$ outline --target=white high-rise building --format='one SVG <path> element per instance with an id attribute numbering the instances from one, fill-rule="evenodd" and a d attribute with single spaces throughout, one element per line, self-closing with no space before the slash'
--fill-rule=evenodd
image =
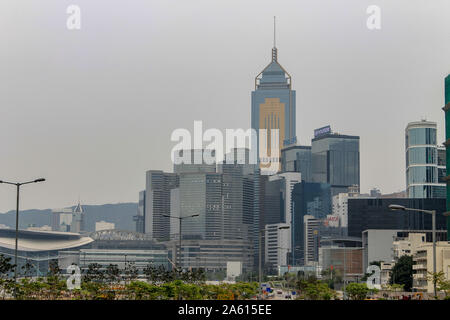
<path id="1" fill-rule="evenodd" d="M 52 209 L 52 217 L 51 230 L 54 231 L 70 232 L 79 233 L 85 230 L 85 213 L 83 207 L 79 201 L 75 208 Z"/>
<path id="2" fill-rule="evenodd" d="M 266 225 L 265 240 L 265 262 L 270 264 L 273 266 L 287 266 L 287 256 L 290 251 L 290 241 L 289 243 L 290 235 L 290 229 L 284 227 L 289 227 L 289 224 L 283 223 L 276 224 L 270 224 Z M 286 229 L 279 229 L 284 228 Z"/>
<path id="3" fill-rule="evenodd" d="M 333 216 L 337 216 L 339 220 L 339 226 L 345 228 L 348 226 L 348 200 L 349 196 L 348 193 L 340 193 L 332 197 L 332 214 Z"/>
<path id="4" fill-rule="evenodd" d="M 95 231 L 110 230 L 116 229 L 115 228 L 115 224 L 113 223 L 108 222 L 104 221 L 99 221 L 95 223 Z"/>
<path id="5" fill-rule="evenodd" d="M 53 209 L 52 212 L 52 231 L 56 231 L 69 232 L 72 224 L 72 218 L 73 210 L 70 208 L 63 208 L 59 209 Z"/>

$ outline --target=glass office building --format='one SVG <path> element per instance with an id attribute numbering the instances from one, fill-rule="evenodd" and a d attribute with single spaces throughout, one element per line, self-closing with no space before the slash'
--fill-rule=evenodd
<path id="1" fill-rule="evenodd" d="M 436 226 L 437 230 L 442 230 L 446 229 L 446 218 L 441 214 L 446 211 L 445 204 L 445 199 L 431 198 L 421 199 L 417 198 L 413 199 L 403 198 L 348 198 L 348 236 L 355 237 L 361 237 L 364 230 L 373 229 L 418 230 L 432 230 L 432 216 L 426 213 L 407 211 L 393 211 L 389 209 L 389 204 L 396 204 L 411 208 L 430 210 L 436 210 Z"/>
<path id="2" fill-rule="evenodd" d="M 348 187 L 355 185 L 360 185 L 360 163 L 359 140 L 359 136 L 354 136 L 329 133 L 315 137 L 312 141 L 311 151 L 312 167 L 312 181 L 319 183 L 326 183 L 331 185 L 331 192 L 333 196 L 339 193 L 344 193 L 348 191 Z"/>
<path id="3" fill-rule="evenodd" d="M 179 207 L 182 218 L 197 214 L 200 216 L 182 220 L 182 238 L 195 240 L 248 239 L 253 228 L 255 187 L 256 166 L 248 163 L 248 148 L 241 151 L 247 157 L 245 163 L 238 163 L 237 157 L 232 161 L 218 164 L 216 172 L 206 172 L 191 170 L 190 165 L 185 165 L 184 171 L 179 173 Z M 234 149 L 235 154 L 241 152 Z"/>
<path id="4" fill-rule="evenodd" d="M 312 182 L 311 165 L 311 146 L 290 146 L 282 150 L 281 158 L 282 164 L 282 172 L 300 172 L 302 181 Z"/>
<path id="5" fill-rule="evenodd" d="M 446 140 L 444 144 L 446 149 L 446 172 L 449 172 L 450 168 L 450 147 L 449 149 L 450 141 L 450 111 L 449 113 L 450 107 L 450 74 L 445 78 L 444 85 L 444 96 L 445 106 L 442 108 L 445 113 L 445 136 Z M 450 188 L 448 188 L 448 183 L 449 185 L 450 179 L 446 175 L 445 180 L 447 188 L 446 189 L 446 198 L 447 200 L 446 205 L 447 211 L 450 211 Z M 450 240 L 450 217 L 447 217 L 447 240 Z"/>
<path id="6" fill-rule="evenodd" d="M 409 198 L 445 198 L 446 184 L 439 181 L 439 172 L 442 176 L 444 174 L 441 157 L 445 154 L 438 152 L 437 139 L 437 128 L 436 123 L 423 120 L 419 122 L 412 122 L 408 124 L 405 130 L 406 169 L 406 176 L 407 194 Z"/>
<path id="7" fill-rule="evenodd" d="M 218 173 L 182 173 L 180 176 L 180 212 L 182 218 L 193 215 L 198 214 L 198 216 L 181 220 L 182 232 L 182 239 L 220 239 L 223 237 L 222 194 L 222 175 Z"/>
<path id="8" fill-rule="evenodd" d="M 150 170 L 146 172 L 145 208 L 144 223 L 145 233 L 149 234 L 153 239 L 162 241 L 170 239 L 170 218 L 166 216 L 170 215 L 170 190 L 178 187 L 179 179 L 175 173 L 167 173 L 160 170 Z"/>
<path id="9" fill-rule="evenodd" d="M 331 185 L 324 183 L 310 183 L 302 181 L 302 182 L 295 185 L 292 191 L 293 212 L 293 216 L 291 228 L 292 236 L 292 251 L 291 264 L 296 265 L 303 265 L 305 256 L 304 250 L 305 246 L 304 219 L 305 215 L 309 215 L 317 219 L 323 219 L 332 212 Z"/>
<path id="10" fill-rule="evenodd" d="M 261 213 L 260 218 L 262 223 L 262 227 L 268 224 L 275 224 L 279 223 L 286 222 L 285 217 L 285 183 L 283 179 L 278 179 L 270 181 L 268 178 L 264 183 L 263 195 L 263 202 L 261 208 Z"/>

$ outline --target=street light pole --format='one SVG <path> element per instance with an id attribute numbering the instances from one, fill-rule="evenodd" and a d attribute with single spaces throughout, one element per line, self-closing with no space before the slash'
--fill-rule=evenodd
<path id="1" fill-rule="evenodd" d="M 412 208 L 407 208 L 403 206 L 399 205 L 392 204 L 388 206 L 391 210 L 396 211 L 394 210 L 407 211 L 405 210 L 411 211 L 427 213 L 432 215 L 432 234 L 433 248 L 432 246 L 433 254 L 433 284 L 434 296 L 437 297 L 436 276 L 436 210 L 428 210 Z"/>
<path id="2" fill-rule="evenodd" d="M 343 271 L 344 269 L 343 276 L 343 286 L 344 284 L 343 291 L 343 299 L 344 299 L 348 298 L 346 296 L 346 249 L 345 247 L 343 248 L 344 252 L 344 267 Z"/>
<path id="3" fill-rule="evenodd" d="M 0 180 L 0 184 L 7 184 L 16 186 L 16 218 L 15 239 L 15 255 L 14 253 L 15 258 L 14 263 L 15 263 L 14 268 L 14 281 L 17 282 L 17 268 L 18 262 L 17 264 L 18 254 L 18 238 L 19 216 L 19 208 L 20 190 L 20 186 L 32 183 L 44 182 L 45 180 L 44 178 L 40 178 L 32 181 L 25 182 L 21 183 L 17 183 Z"/>
<path id="4" fill-rule="evenodd" d="M 262 232 L 266 230 L 265 229 L 261 229 L 259 233 L 259 267 L 258 271 L 259 277 L 259 286 L 260 298 L 262 298 L 262 260 Z"/>
<path id="5" fill-rule="evenodd" d="M 16 220 L 15 239 L 15 248 L 14 277 L 14 281 L 16 284 L 17 280 L 17 270 L 18 246 L 18 235 L 19 215 L 19 201 L 20 187 L 20 183 L 16 184 L 17 189 L 16 194 L 17 192 L 16 199 Z"/>
<path id="6" fill-rule="evenodd" d="M 182 261 L 181 256 L 182 246 L 182 219 L 183 218 L 179 217 L 179 252 L 178 250 L 179 256 L 177 256 L 178 260 L 178 265 L 180 269 L 181 272 L 182 268 Z"/>
<path id="7" fill-rule="evenodd" d="M 182 237 L 182 233 L 181 235 L 182 229 L 182 220 L 186 218 L 190 218 L 199 216 L 199 214 L 195 214 L 183 217 L 179 217 L 168 215 L 163 214 L 162 216 L 179 220 L 179 254 L 177 251 L 177 257 L 176 257 L 178 261 L 178 267 L 181 271 L 182 269 L 181 253 Z"/>
<path id="8" fill-rule="evenodd" d="M 432 230 L 433 250 L 433 280 L 434 296 L 437 297 L 436 278 L 436 210 L 432 210 Z"/>

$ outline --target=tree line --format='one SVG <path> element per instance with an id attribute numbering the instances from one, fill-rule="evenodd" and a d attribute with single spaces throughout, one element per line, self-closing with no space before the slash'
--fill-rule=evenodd
<path id="1" fill-rule="evenodd" d="M 113 264 L 103 266 L 97 263 L 90 264 L 82 271 L 80 289 L 68 290 L 67 283 L 68 276 L 59 268 L 57 260 L 50 260 L 47 275 L 40 277 L 32 277 L 34 267 L 29 261 L 20 268 L 20 276 L 16 282 L 13 276 L 15 265 L 11 263 L 11 259 L 0 255 L 0 299 L 18 299 L 22 300 L 37 299 L 53 300 L 58 299 L 80 299 L 84 300 L 145 299 L 160 300 L 177 299 L 202 300 L 209 299 L 220 300 L 249 299 L 254 298 L 258 291 L 258 284 L 254 282 L 239 282 L 232 284 L 224 284 L 214 285 L 206 284 L 206 275 L 203 269 L 188 270 L 184 271 L 177 269 L 168 270 L 162 266 L 156 266 L 151 263 L 141 269 L 137 268 L 134 262 L 127 262 L 122 269 Z"/>

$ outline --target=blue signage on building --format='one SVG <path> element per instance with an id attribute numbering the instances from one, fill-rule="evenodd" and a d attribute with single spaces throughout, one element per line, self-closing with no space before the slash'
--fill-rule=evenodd
<path id="1" fill-rule="evenodd" d="M 324 135 L 329 134 L 331 133 L 331 129 L 330 125 L 327 125 L 327 126 L 319 128 L 314 130 L 314 138 Z"/>

